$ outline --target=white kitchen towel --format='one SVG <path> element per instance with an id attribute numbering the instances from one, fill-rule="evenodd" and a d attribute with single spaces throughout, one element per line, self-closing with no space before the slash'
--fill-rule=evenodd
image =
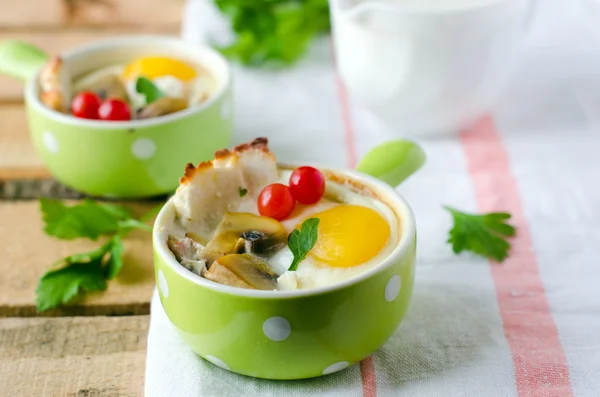
<path id="1" fill-rule="evenodd" d="M 152 302 L 146 374 L 146 397 L 226 396 L 363 396 L 600 397 L 600 192 L 600 52 L 597 3 L 592 0 L 573 1 L 547 0 L 532 35 L 519 69 L 503 102 L 469 131 L 452 138 L 421 141 L 429 157 L 426 166 L 397 189 L 415 210 L 419 237 L 416 282 L 412 304 L 400 328 L 382 349 L 357 365 L 325 377 L 299 381 L 272 381 L 255 379 L 228 372 L 197 357 L 179 339 L 169 323 L 156 295 Z M 349 168 L 375 144 L 394 137 L 352 104 L 337 80 L 328 41 L 323 41 L 295 68 L 278 72 L 235 67 L 236 143 L 267 135 L 273 150 L 281 160 L 313 161 Z M 509 210 L 518 229 L 510 258 L 500 266 L 467 254 L 456 256 L 445 242 L 452 222 L 442 204 L 470 211 Z"/>

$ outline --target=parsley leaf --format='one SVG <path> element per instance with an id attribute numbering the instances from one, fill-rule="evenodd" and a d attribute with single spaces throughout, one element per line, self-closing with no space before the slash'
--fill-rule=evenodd
<path id="1" fill-rule="evenodd" d="M 239 187 L 239 195 L 240 197 L 244 197 L 248 192 L 248 190 L 242 187 Z"/>
<path id="2" fill-rule="evenodd" d="M 40 198 L 40 206 L 45 224 L 44 231 L 49 235 L 62 239 L 87 238 L 95 240 L 101 235 L 109 235 L 121 230 L 129 230 L 134 228 L 151 231 L 151 227 L 131 217 L 130 213 L 126 208 L 110 204 L 103 204 L 87 199 L 76 205 L 68 206 L 57 200 Z"/>
<path id="3" fill-rule="evenodd" d="M 127 219 L 119 222 L 119 228 L 125 230 L 138 229 L 146 231 L 152 231 L 152 227 L 138 220 L 131 218 Z"/>
<path id="4" fill-rule="evenodd" d="M 106 279 L 110 280 L 116 277 L 120 271 L 123 265 L 123 260 L 122 256 L 124 251 L 124 247 L 119 235 L 115 235 L 107 245 L 108 245 L 107 249 L 108 255 L 104 264 L 104 274 Z"/>
<path id="5" fill-rule="evenodd" d="M 152 81 L 142 76 L 137 78 L 135 88 L 137 93 L 144 95 L 146 100 L 146 104 L 150 104 L 160 98 L 164 97 L 165 95 Z"/>
<path id="6" fill-rule="evenodd" d="M 114 205 L 104 204 L 98 204 L 91 200 L 87 199 L 78 204 L 69 207 L 57 200 L 42 198 L 40 201 L 40 206 L 45 224 L 44 230 L 48 235 L 67 240 L 76 238 L 83 237 L 95 240 L 101 235 L 112 234 L 120 229 L 119 222 L 132 218 L 126 209 Z"/>
<path id="7" fill-rule="evenodd" d="M 54 308 L 60 305 L 65 304 L 80 296 L 82 292 L 103 291 L 107 287 L 105 278 L 112 279 L 119 271 L 122 265 L 122 258 L 123 246 L 119 236 L 115 235 L 108 243 L 93 251 L 71 255 L 60 260 L 40 279 L 36 290 L 37 296 L 36 302 L 38 312 Z"/>
<path id="8" fill-rule="evenodd" d="M 310 43 L 316 36 L 329 30 L 330 26 L 328 0 L 281 0 L 259 1 L 215 0 L 216 7 L 230 20 L 232 29 L 236 35 L 236 40 L 230 45 L 220 49 L 225 55 L 247 65 L 259 65 L 267 63 L 284 64 L 291 64 L 298 60 L 306 51 Z"/>
<path id="9" fill-rule="evenodd" d="M 294 257 L 291 265 L 288 270 L 291 271 L 295 271 L 300 263 L 306 256 L 316 243 L 318 236 L 318 230 L 319 218 L 309 218 L 302 223 L 300 231 L 296 229 L 289 235 L 288 242 L 288 246 Z"/>
<path id="10" fill-rule="evenodd" d="M 96 240 L 100 235 L 110 235 L 110 239 L 100 247 L 92 251 L 70 255 L 58 261 L 54 265 L 38 282 L 36 304 L 38 312 L 58 307 L 75 299 L 87 292 L 105 290 L 107 286 L 106 281 L 115 278 L 122 268 L 124 247 L 122 237 L 133 229 L 152 231 L 151 227 L 141 221 L 153 217 L 162 205 L 154 208 L 138 220 L 133 218 L 127 209 L 117 205 L 98 203 L 88 199 L 79 204 L 68 206 L 59 201 L 43 198 L 39 201 L 45 224 L 44 231 L 49 235 L 64 239 L 72 239 L 80 237 Z"/>
<path id="11" fill-rule="evenodd" d="M 478 215 L 465 213 L 453 208 L 447 207 L 443 207 L 450 212 L 454 221 L 454 227 L 450 230 L 448 243 L 452 245 L 453 251 L 457 254 L 463 251 L 470 251 L 484 257 L 500 262 L 507 258 L 510 244 L 506 239 L 515 235 L 515 228 L 506 222 L 511 216 L 509 213 L 497 212 Z"/>
<path id="12" fill-rule="evenodd" d="M 95 263 L 86 264 L 80 263 L 75 263 L 64 268 L 46 273 L 40 280 L 36 291 L 37 295 L 36 303 L 37 311 L 40 312 L 54 308 L 67 303 L 78 297 L 81 292 L 102 291 L 106 289 L 106 283 L 102 273 L 102 269 Z"/>

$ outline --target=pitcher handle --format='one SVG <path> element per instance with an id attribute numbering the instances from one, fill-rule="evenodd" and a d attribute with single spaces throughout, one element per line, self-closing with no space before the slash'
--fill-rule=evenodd
<path id="1" fill-rule="evenodd" d="M 0 44 L 0 73 L 2 73 L 24 82 L 33 77 L 40 67 L 47 62 L 48 58 L 47 54 L 42 50 L 35 46 L 28 43 L 16 40 L 9 40 Z"/>

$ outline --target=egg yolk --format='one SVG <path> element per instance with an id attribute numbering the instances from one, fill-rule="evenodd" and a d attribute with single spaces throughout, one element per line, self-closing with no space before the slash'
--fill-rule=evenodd
<path id="1" fill-rule="evenodd" d="M 316 262 L 326 264 L 330 266 L 343 268 L 356 266 L 364 263 L 376 256 L 389 240 L 390 230 L 388 223 L 381 214 L 371 208 L 355 205 L 340 205 L 312 215 L 310 217 L 319 219 L 318 232 L 318 239 L 309 254 Z"/>
<path id="2" fill-rule="evenodd" d="M 137 60 L 127 65 L 123 73 L 123 77 L 127 80 L 132 80 L 142 75 L 149 79 L 153 79 L 159 77 L 167 75 L 171 75 L 181 80 L 186 81 L 190 80 L 196 77 L 196 70 L 184 62 L 179 60 L 165 57 L 146 57 Z"/>

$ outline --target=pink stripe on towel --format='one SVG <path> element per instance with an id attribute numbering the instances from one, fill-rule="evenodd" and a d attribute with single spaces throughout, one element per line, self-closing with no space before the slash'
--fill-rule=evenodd
<path id="1" fill-rule="evenodd" d="M 469 172 L 475 188 L 478 207 L 481 212 L 506 211 L 513 215 L 511 222 L 517 229 L 517 235 L 512 241 L 511 255 L 501 264 L 491 263 L 491 270 L 496 289 L 498 303 L 506 337 L 512 354 L 518 395 L 522 397 L 564 397 L 573 396 L 565 357 L 540 275 L 530 232 L 521 204 L 517 183 L 511 172 L 507 152 L 490 116 L 485 116 L 471 129 L 462 133 L 460 138 L 467 158 Z"/>

